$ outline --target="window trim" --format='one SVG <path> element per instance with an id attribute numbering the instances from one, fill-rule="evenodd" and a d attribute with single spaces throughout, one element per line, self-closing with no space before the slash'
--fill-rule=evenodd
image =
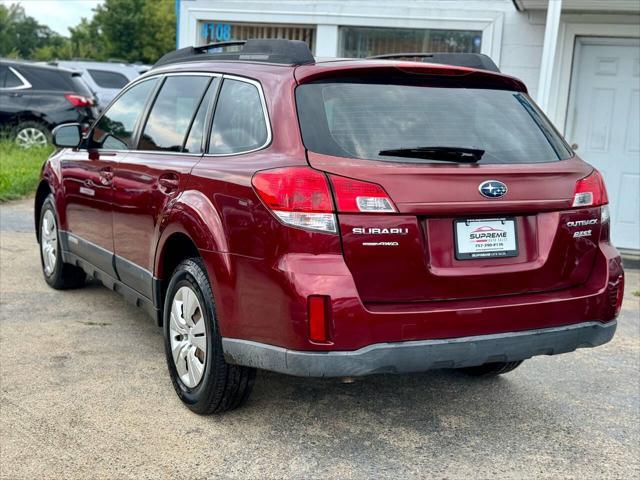
<path id="1" fill-rule="evenodd" d="M 29 81 L 25 79 L 25 78 L 21 73 L 11 66 L 7 66 L 9 71 L 11 71 L 22 83 L 22 85 L 15 87 L 0 87 L 0 90 L 4 91 L 8 91 L 21 90 L 32 88 L 32 86 Z"/>
<path id="2" fill-rule="evenodd" d="M 249 150 L 231 153 L 218 154 L 212 153 L 205 153 L 204 157 L 228 157 L 252 153 L 266 148 L 271 144 L 272 138 L 272 133 L 271 126 L 263 90 L 260 82 L 242 76 L 222 74 L 222 81 L 220 84 L 214 103 L 214 111 L 207 129 L 207 151 L 209 147 L 209 141 L 215 118 L 215 108 L 217 108 L 218 99 L 225 79 L 235 80 L 253 85 L 258 91 L 261 103 L 265 124 L 267 131 L 267 137 L 264 143 L 260 146 Z"/>
<path id="3" fill-rule="evenodd" d="M 208 117 L 205 127 L 205 139 L 204 152 L 207 150 L 218 98 L 224 79 L 227 78 L 252 84 L 258 90 L 267 130 L 267 139 L 263 145 L 255 149 L 229 154 L 217 154 L 181 152 L 171 152 L 152 150 L 139 150 L 135 149 L 121 150 L 99 150 L 103 152 L 136 152 L 148 154 L 216 157 L 227 157 L 252 153 L 267 148 L 271 143 L 273 137 L 270 119 L 262 86 L 259 81 L 245 77 L 214 72 L 190 71 L 181 72 L 155 73 L 151 75 L 139 77 L 122 90 L 111 102 L 109 107 L 128 91 L 144 81 L 154 79 L 158 82 L 146 103 L 141 116 L 135 128 L 136 139 L 135 143 L 137 147 L 143 127 L 146 123 L 151 108 L 159 92 L 159 86 L 164 82 L 164 78 L 170 76 L 200 76 L 219 77 L 220 81 L 214 99 L 208 107 Z M 88 142 L 95 126 L 110 108 L 106 108 L 95 121 L 86 138 Z"/>

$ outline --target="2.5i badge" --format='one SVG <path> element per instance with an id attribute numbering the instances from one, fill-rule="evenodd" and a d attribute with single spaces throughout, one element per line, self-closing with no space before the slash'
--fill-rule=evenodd
<path id="1" fill-rule="evenodd" d="M 495 218 L 493 219 L 478 219 L 458 220 L 454 222 L 456 250 L 456 259 L 461 260 L 500 257 L 511 257 L 518 256 L 516 230 L 516 222 L 514 218 Z"/>

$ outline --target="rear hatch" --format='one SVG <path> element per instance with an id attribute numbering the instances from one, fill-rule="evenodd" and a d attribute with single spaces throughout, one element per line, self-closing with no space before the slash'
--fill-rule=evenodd
<path id="1" fill-rule="evenodd" d="M 427 75 L 403 72 L 399 74 L 316 79 L 298 86 L 296 92 L 299 119 L 310 166 L 329 174 L 338 210 L 338 220 L 344 257 L 364 303 L 409 302 L 478 298 L 555 290 L 584 283 L 589 276 L 597 249 L 600 212 L 598 208 L 571 209 L 577 181 L 589 175 L 593 168 L 576 158 L 524 91 L 524 87 L 508 78 L 501 84 L 499 75 L 482 74 L 491 79 L 485 83 L 464 69 L 448 69 L 445 76 L 438 76 L 435 69 Z M 379 185 L 391 208 L 373 200 L 364 212 L 340 208 L 341 195 L 363 190 L 361 182 Z M 577 231 L 585 236 L 573 238 Z"/>

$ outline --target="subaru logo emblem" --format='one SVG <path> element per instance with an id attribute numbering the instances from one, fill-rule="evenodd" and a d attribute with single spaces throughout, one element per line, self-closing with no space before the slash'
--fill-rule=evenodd
<path id="1" fill-rule="evenodd" d="M 489 180 L 484 182 L 479 185 L 479 191 L 484 197 L 489 198 L 499 198 L 503 196 L 507 193 L 507 186 L 503 183 L 499 181 L 495 180 Z"/>

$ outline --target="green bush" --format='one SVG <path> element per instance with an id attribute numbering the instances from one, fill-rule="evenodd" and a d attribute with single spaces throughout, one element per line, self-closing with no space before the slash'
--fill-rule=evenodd
<path id="1" fill-rule="evenodd" d="M 12 142 L 5 140 L 0 142 L 0 202 L 16 199 L 30 194 L 34 192 L 37 186 L 42 166 L 47 158 L 53 151 L 53 147 L 49 146 L 45 147 L 35 147 L 28 149 L 23 149 L 18 147 Z"/>

